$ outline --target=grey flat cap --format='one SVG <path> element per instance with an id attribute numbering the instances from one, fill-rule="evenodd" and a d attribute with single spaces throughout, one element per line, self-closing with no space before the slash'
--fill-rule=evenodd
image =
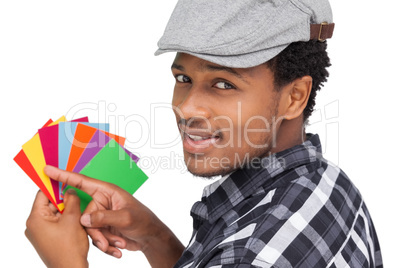
<path id="1" fill-rule="evenodd" d="M 318 39 L 323 40 L 331 37 L 334 26 L 330 4 L 327 0 L 179 0 L 173 12 L 162 37 L 158 43 L 159 49 L 155 52 L 155 56 L 167 52 L 183 52 L 220 65 L 237 68 L 244 68 L 256 66 L 263 63 L 276 56 L 292 42 L 305 41 L 312 39 Z"/>

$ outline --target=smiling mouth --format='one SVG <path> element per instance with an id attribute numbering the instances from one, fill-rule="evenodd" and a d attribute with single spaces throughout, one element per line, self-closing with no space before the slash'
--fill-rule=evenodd
<path id="1" fill-rule="evenodd" d="M 212 139 L 219 139 L 219 135 L 213 136 L 202 136 L 191 134 L 184 132 L 184 135 L 188 136 L 190 139 L 196 142 L 198 141 L 202 141 Z"/>
<path id="2" fill-rule="evenodd" d="M 209 149 L 222 138 L 220 131 L 211 132 L 210 130 L 200 129 L 188 128 L 184 125 L 179 125 L 179 128 L 182 135 L 184 149 L 188 152 L 193 153 L 202 153 Z"/>
<path id="3" fill-rule="evenodd" d="M 221 133 L 220 131 L 216 131 L 212 132 L 210 130 L 202 129 L 190 128 L 184 125 L 180 124 L 178 126 L 180 131 L 182 135 L 182 137 L 186 136 L 190 138 L 191 140 L 195 141 L 199 141 L 211 139 L 217 139 L 221 138 Z"/>

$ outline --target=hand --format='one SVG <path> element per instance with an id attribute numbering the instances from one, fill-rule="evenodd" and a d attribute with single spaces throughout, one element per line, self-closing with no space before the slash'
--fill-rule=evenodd
<path id="1" fill-rule="evenodd" d="M 126 191 L 115 185 L 87 177 L 83 175 L 71 172 L 61 170 L 51 166 L 46 166 L 44 171 L 50 177 L 56 180 L 77 188 L 89 194 L 93 199 L 84 212 L 81 218 L 81 224 L 85 226 L 88 233 L 96 246 L 104 252 L 117 257 L 121 257 L 122 253 L 119 249 L 140 250 L 145 254 L 152 267 L 172 267 L 180 257 L 184 249 L 184 247 L 167 226 L 163 222 L 159 220 L 155 214 Z"/>
<path id="2" fill-rule="evenodd" d="M 68 190 L 64 198 L 65 208 L 63 214 L 60 214 L 55 206 L 51 203 L 43 192 L 39 191 L 34 202 L 32 210 L 26 224 L 27 226 L 25 233 L 28 238 L 47 267 L 88 267 L 87 256 L 89 248 L 88 238 L 86 233 L 80 222 L 81 213 L 79 203 L 80 201 L 74 190 Z"/>

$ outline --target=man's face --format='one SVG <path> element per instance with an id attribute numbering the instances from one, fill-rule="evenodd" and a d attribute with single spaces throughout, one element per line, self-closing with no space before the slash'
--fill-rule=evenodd
<path id="1" fill-rule="evenodd" d="M 199 176 L 208 177 L 227 174 L 252 160 L 266 155 L 270 152 L 280 120 L 278 113 L 278 106 L 280 94 L 274 89 L 272 72 L 265 64 L 250 68 L 229 68 L 218 65 L 187 54 L 178 53 L 172 66 L 172 72 L 176 80 L 172 102 L 173 108 L 182 137 L 184 153 L 184 157 L 188 170 L 195 175 Z"/>

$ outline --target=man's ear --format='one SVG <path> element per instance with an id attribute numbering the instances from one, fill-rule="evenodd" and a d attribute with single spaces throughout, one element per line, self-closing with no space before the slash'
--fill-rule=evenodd
<path id="1" fill-rule="evenodd" d="M 285 92 L 287 92 L 286 97 L 287 108 L 284 114 L 284 118 L 287 120 L 295 119 L 301 115 L 307 105 L 311 91 L 312 85 L 312 76 L 304 76 L 295 80 L 291 83 L 286 86 Z"/>

